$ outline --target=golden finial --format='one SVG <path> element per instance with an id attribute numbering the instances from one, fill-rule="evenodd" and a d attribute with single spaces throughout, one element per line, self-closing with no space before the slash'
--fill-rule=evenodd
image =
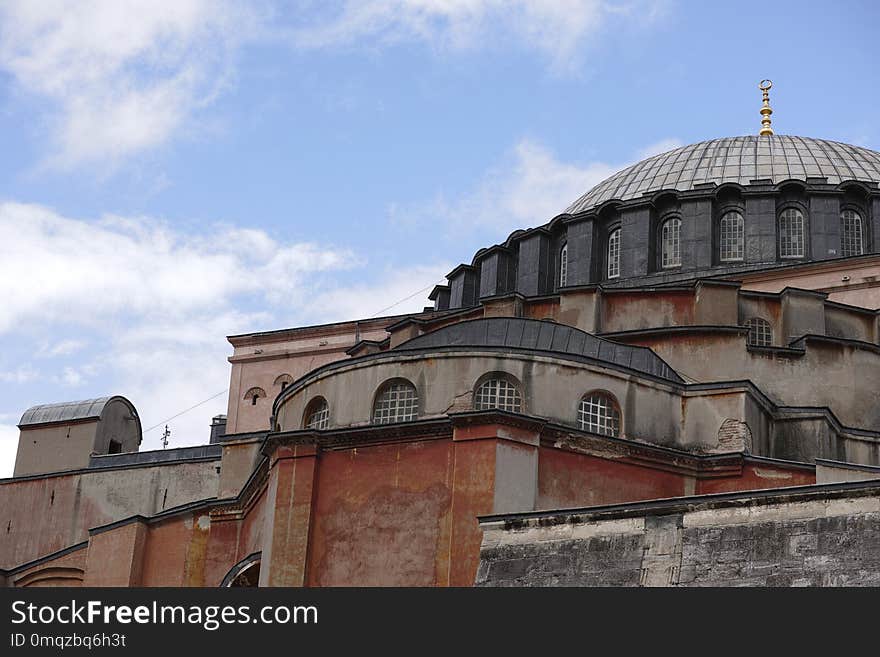
<path id="1" fill-rule="evenodd" d="M 762 116 L 762 120 L 761 121 L 762 127 L 759 133 L 761 135 L 774 135 L 773 131 L 771 127 L 771 120 L 770 116 L 773 112 L 769 103 L 769 91 L 772 87 L 772 81 L 767 79 L 760 81 L 758 88 L 763 92 L 763 104 L 760 112 Z"/>

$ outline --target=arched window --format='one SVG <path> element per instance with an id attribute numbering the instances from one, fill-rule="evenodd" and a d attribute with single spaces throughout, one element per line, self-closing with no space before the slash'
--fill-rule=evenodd
<path id="1" fill-rule="evenodd" d="M 383 424 L 410 421 L 418 418 L 418 396 L 415 388 L 410 382 L 398 379 L 384 384 L 375 399 L 373 414 L 373 422 L 377 424 Z"/>
<path id="2" fill-rule="evenodd" d="M 276 386 L 280 386 L 281 390 L 284 390 L 293 380 L 290 374 L 284 373 L 275 378 L 274 385 Z"/>
<path id="3" fill-rule="evenodd" d="M 607 244 L 607 278 L 611 279 L 620 277 L 620 260 L 621 232 L 621 228 L 615 228 L 609 234 Z"/>
<path id="4" fill-rule="evenodd" d="M 756 346 L 771 346 L 773 341 L 772 327 L 767 320 L 755 317 L 747 320 L 746 325 L 749 329 L 747 341 L 749 345 Z"/>
<path id="5" fill-rule="evenodd" d="M 805 256 L 805 242 L 804 219 L 803 213 L 798 208 L 788 208 L 782 212 L 779 218 L 779 254 L 781 258 L 800 258 Z"/>
<path id="6" fill-rule="evenodd" d="M 478 386 L 474 396 L 474 409 L 480 410 L 496 409 L 518 413 L 522 411 L 522 397 L 517 385 L 504 375 L 497 375 L 487 379 Z"/>
<path id="7" fill-rule="evenodd" d="M 744 257 L 744 222 L 742 214 L 737 211 L 728 211 L 722 217 L 720 223 L 720 261 L 725 262 L 738 261 L 742 261 Z"/>
<path id="8" fill-rule="evenodd" d="M 848 209 L 842 212 L 840 218 L 840 228 L 841 256 L 845 257 L 850 256 L 862 255 L 864 251 L 862 219 L 858 212 Z"/>
<path id="9" fill-rule="evenodd" d="M 256 405 L 259 398 L 266 398 L 266 393 L 262 388 L 258 387 L 251 387 L 244 395 L 243 399 L 250 401 L 252 405 Z"/>
<path id="10" fill-rule="evenodd" d="M 259 578 L 261 562 L 261 553 L 258 552 L 250 555 L 233 566 L 221 582 L 220 587 L 257 587 L 259 584 Z"/>
<path id="11" fill-rule="evenodd" d="M 593 391 L 582 398 L 579 405 L 577 421 L 580 429 L 589 432 L 607 436 L 617 437 L 620 433 L 621 417 L 620 411 L 616 401 L 610 394 L 599 391 Z"/>
<path id="12" fill-rule="evenodd" d="M 679 218 L 673 217 L 664 222 L 661 229 L 661 267 L 666 268 L 677 267 L 681 265 L 680 238 L 681 222 Z"/>
<path id="13" fill-rule="evenodd" d="M 567 253 L 567 242 L 562 248 L 560 252 L 559 279 L 559 288 L 566 286 L 567 282 L 567 269 L 568 265 L 567 260 L 568 260 Z"/>
<path id="14" fill-rule="evenodd" d="M 315 397 L 308 405 L 304 414 L 303 421 L 303 428 L 308 429 L 323 430 L 329 428 L 329 406 L 326 400 L 322 397 Z"/>

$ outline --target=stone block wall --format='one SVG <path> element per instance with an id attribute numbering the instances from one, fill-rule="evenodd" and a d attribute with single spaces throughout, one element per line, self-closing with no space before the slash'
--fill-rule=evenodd
<path id="1" fill-rule="evenodd" d="M 490 586 L 880 586 L 880 481 L 791 488 L 780 492 L 708 496 L 570 512 L 554 512 L 504 520 L 503 515 L 483 520 L 484 536 L 476 585 Z"/>

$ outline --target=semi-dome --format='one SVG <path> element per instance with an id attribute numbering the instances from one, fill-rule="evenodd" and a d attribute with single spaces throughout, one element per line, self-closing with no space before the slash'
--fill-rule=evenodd
<path id="1" fill-rule="evenodd" d="M 766 136 L 753 135 L 710 140 L 682 147 L 648 158 L 617 173 L 595 186 L 567 208 L 566 213 L 572 214 L 588 210 L 612 199 L 624 201 L 640 197 L 644 194 L 666 189 L 686 191 L 704 183 L 736 183 L 744 185 L 755 179 L 770 179 L 774 184 L 789 179 L 804 180 L 809 177 L 825 177 L 831 185 L 850 180 L 880 183 L 880 152 L 829 140 L 780 135 Z"/>

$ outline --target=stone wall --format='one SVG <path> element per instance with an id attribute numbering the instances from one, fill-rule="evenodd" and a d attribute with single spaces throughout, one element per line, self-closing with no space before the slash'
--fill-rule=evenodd
<path id="1" fill-rule="evenodd" d="M 477 586 L 880 586 L 880 481 L 845 483 L 791 488 L 779 491 L 707 496 L 582 510 L 484 518 L 481 523 L 484 532 Z"/>

